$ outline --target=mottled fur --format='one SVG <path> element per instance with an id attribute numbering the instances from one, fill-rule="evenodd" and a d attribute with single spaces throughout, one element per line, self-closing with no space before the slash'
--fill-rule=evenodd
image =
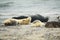
<path id="1" fill-rule="evenodd" d="M 7 26 L 18 25 L 26 25 L 30 23 L 31 21 L 31 17 L 26 18 L 17 20 L 19 19 L 11 19 L 13 18 L 9 19 L 8 19 L 4 21 L 4 25 Z"/>
<path id="2" fill-rule="evenodd" d="M 36 27 L 40 27 L 46 25 L 44 23 L 39 20 L 36 20 L 32 22 L 31 26 Z"/>

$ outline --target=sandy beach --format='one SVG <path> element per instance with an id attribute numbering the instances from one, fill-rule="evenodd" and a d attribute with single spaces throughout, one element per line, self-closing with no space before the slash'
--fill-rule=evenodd
<path id="1" fill-rule="evenodd" d="M 60 28 L 44 28 L 36 27 L 38 28 L 34 27 L 30 27 L 26 25 L 22 25 L 24 26 L 14 26 L 10 27 L 12 26 L 5 27 L 1 27 L 0 30 L 0 40 L 60 40 Z"/>
<path id="2" fill-rule="evenodd" d="M 40 27 L 31 27 L 31 25 L 21 25 L 17 26 L 4 26 L 6 27 L 0 26 L 0 40 L 60 40 L 60 28 L 52 28 Z M 55 21 L 53 20 L 58 21 L 56 19 L 57 16 L 60 16 L 55 14 L 56 15 L 52 14 L 51 14 L 51 16 L 47 15 L 49 16 L 49 21 Z M 54 15 L 54 16 L 53 17 L 53 15 Z M 55 19 L 53 19 L 53 18 L 54 18 Z"/>

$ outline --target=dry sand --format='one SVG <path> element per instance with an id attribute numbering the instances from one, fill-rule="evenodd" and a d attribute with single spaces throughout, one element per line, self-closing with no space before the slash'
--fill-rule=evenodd
<path id="1" fill-rule="evenodd" d="M 60 40 L 60 28 L 47 28 L 35 27 L 31 27 L 27 25 L 22 25 L 24 26 L 12 26 L 4 27 L 0 27 L 0 40 Z"/>

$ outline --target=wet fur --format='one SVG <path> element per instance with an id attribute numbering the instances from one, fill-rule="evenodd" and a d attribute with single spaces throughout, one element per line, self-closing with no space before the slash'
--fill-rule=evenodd
<path id="1" fill-rule="evenodd" d="M 33 15 L 29 16 L 31 17 L 31 22 L 36 21 L 34 20 L 39 20 L 43 22 L 47 22 L 49 18 L 47 17 L 41 16 L 43 15 L 35 14 L 37 15 Z M 23 19 L 29 17 L 27 16 L 21 16 L 17 17 L 11 17 L 14 19 Z"/>

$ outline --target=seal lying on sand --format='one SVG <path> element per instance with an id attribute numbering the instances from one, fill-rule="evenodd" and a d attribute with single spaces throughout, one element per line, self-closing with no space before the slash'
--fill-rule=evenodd
<path id="1" fill-rule="evenodd" d="M 47 17 L 43 17 L 42 15 L 37 14 L 37 15 L 25 16 L 13 17 L 8 19 L 4 21 L 4 25 L 8 26 L 13 25 L 18 25 L 16 24 L 22 25 L 26 25 L 36 20 L 40 20 L 37 22 L 41 21 L 42 22 L 47 22 L 48 20 L 48 18 Z"/>
<path id="2" fill-rule="evenodd" d="M 45 26 L 47 28 L 60 28 L 60 22 L 52 21 L 51 22 L 47 22 Z"/>
<path id="3" fill-rule="evenodd" d="M 17 25 L 28 25 L 31 21 L 31 17 L 27 17 L 29 18 L 19 19 L 20 20 L 9 18 L 11 19 L 6 19 L 3 24 L 6 26 L 10 26 Z"/>
<path id="4" fill-rule="evenodd" d="M 29 16 L 31 17 L 31 22 L 36 21 L 34 20 L 39 20 L 43 22 L 47 22 L 49 18 L 47 17 L 41 16 L 43 15 L 35 14 L 37 15 L 33 15 Z M 14 19 L 23 19 L 29 17 L 27 16 L 21 16 L 17 17 L 11 17 Z"/>

